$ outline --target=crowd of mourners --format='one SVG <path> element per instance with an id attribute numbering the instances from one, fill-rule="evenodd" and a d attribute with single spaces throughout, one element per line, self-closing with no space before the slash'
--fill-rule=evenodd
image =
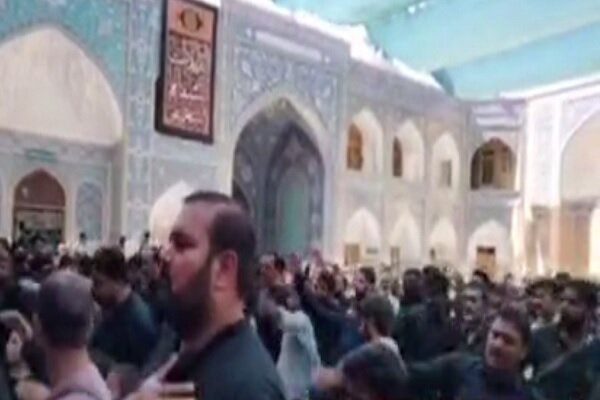
<path id="1" fill-rule="evenodd" d="M 360 400 L 600 400 L 600 325 L 597 312 L 598 288 L 594 283 L 564 274 L 516 282 L 510 276 L 498 283 L 478 269 L 467 281 L 434 265 L 405 269 L 399 278 L 389 274 L 378 276 L 374 267 L 364 266 L 349 271 L 323 261 L 317 251 L 305 258 L 267 253 L 257 258 L 255 232 L 249 216 L 230 198 L 219 193 L 197 192 L 187 198 L 164 248 L 150 246 L 147 234 L 138 251 L 126 258 L 123 242 L 89 251 L 84 246 L 54 248 L 39 240 L 0 241 L 0 400 L 218 399 L 277 400 L 355 399 Z"/>

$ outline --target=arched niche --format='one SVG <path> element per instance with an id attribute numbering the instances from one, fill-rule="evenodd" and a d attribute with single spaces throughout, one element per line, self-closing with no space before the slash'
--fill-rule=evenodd
<path id="1" fill-rule="evenodd" d="M 13 196 L 13 235 L 15 240 L 20 240 L 24 238 L 40 238 L 48 243 L 57 244 L 64 240 L 65 234 L 65 223 L 66 193 L 64 188 L 58 179 L 45 170 L 41 169 L 32 172 L 25 176 L 17 183 Z M 32 244 L 30 240 L 27 245 Z"/>
<path id="2" fill-rule="evenodd" d="M 193 192 L 193 188 L 187 183 L 183 181 L 179 181 L 173 185 L 161 194 L 154 203 L 149 214 L 149 227 L 152 240 L 156 242 L 164 245 L 168 243 L 169 236 L 176 220 L 182 208 L 184 198 Z"/>
<path id="3" fill-rule="evenodd" d="M 494 138 L 481 145 L 475 152 L 471 161 L 471 189 L 477 190 L 485 188 L 503 190 L 514 190 L 516 165 L 516 158 L 511 148 L 500 139 Z"/>
<path id="4" fill-rule="evenodd" d="M 347 133 L 346 146 L 346 168 L 353 170 L 358 170 L 373 174 L 378 174 L 383 172 L 383 143 L 384 133 L 381 125 L 373 113 L 369 109 L 364 109 L 353 117 Z"/>
<path id="5" fill-rule="evenodd" d="M 370 211 L 365 208 L 360 208 L 353 213 L 348 220 L 345 228 L 344 239 L 345 265 L 356 265 L 366 262 L 374 262 L 379 261 L 382 244 L 381 240 L 380 225 L 376 217 Z"/>
<path id="6" fill-rule="evenodd" d="M 457 234 L 452 221 L 446 217 L 442 217 L 434 225 L 430 233 L 428 242 L 429 246 L 429 253 L 431 260 L 437 264 L 454 266 L 457 260 L 458 253 L 457 252 L 457 242 L 458 244 Z"/>
<path id="7" fill-rule="evenodd" d="M 600 110 L 592 116 L 575 131 L 563 148 L 560 177 L 560 192 L 562 201 L 569 201 L 592 198 L 600 198 L 600 158 L 598 151 L 600 148 Z"/>
<path id="8" fill-rule="evenodd" d="M 285 254 L 293 252 L 303 253 L 309 250 L 313 245 L 319 247 L 323 234 L 324 220 L 325 165 L 319 149 L 318 135 L 311 130 L 311 124 L 288 98 L 281 98 L 274 101 L 248 121 L 237 141 L 234 153 L 233 189 L 244 195 L 257 227 L 259 248 L 263 250 L 275 250 Z"/>
<path id="9" fill-rule="evenodd" d="M 439 189 L 449 189 L 456 190 L 459 186 L 460 182 L 460 156 L 457 144 L 453 136 L 449 133 L 445 133 L 437 139 L 433 146 L 431 162 L 431 167 L 432 187 Z"/>
<path id="10" fill-rule="evenodd" d="M 415 183 L 423 180 L 424 175 L 425 147 L 423 139 L 421 134 L 415 125 L 412 121 L 406 121 L 400 128 L 394 137 L 393 146 L 394 156 L 392 157 L 393 177 L 399 177 L 407 181 Z M 400 169 L 402 173 L 398 176 L 396 172 L 398 160 L 400 163 Z M 401 152 L 401 156 L 396 158 L 396 143 L 398 144 L 398 148 Z"/>
<path id="11" fill-rule="evenodd" d="M 397 219 L 391 232 L 389 240 L 390 252 L 390 258 L 393 265 L 395 260 L 401 264 L 408 263 L 413 264 L 418 263 L 421 259 L 422 253 L 419 224 L 412 214 L 407 211 L 401 214 Z"/>
<path id="12" fill-rule="evenodd" d="M 77 141 L 103 145 L 112 145 L 121 140 L 123 133 L 123 121 L 118 101 L 108 81 L 101 70 L 78 45 L 57 28 L 43 27 L 15 37 L 0 45 L 0 89 L 4 97 L 12 99 L 0 108 L 0 127 L 12 131 L 30 133 L 72 141 Z"/>
<path id="13" fill-rule="evenodd" d="M 513 255 L 510 234 L 509 230 L 502 224 L 494 220 L 490 220 L 480 225 L 469 237 L 467 252 L 469 266 L 472 270 L 477 268 L 485 271 L 492 277 L 496 277 L 500 278 L 508 272 L 515 273 L 513 269 Z"/>

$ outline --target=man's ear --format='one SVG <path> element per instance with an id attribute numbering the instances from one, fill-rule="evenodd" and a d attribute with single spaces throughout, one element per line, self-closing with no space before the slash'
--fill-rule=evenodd
<path id="1" fill-rule="evenodd" d="M 217 290 L 221 290 L 237 286 L 237 281 L 238 269 L 239 267 L 237 254 L 232 251 L 225 251 L 219 254 L 215 260 L 216 265 L 214 266 L 213 273 L 213 285 Z"/>

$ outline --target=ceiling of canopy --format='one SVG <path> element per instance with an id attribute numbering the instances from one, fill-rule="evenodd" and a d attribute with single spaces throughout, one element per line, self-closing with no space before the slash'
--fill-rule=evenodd
<path id="1" fill-rule="evenodd" d="M 277 4 L 292 10 L 301 10 L 315 14 L 330 22 L 347 25 L 364 25 L 374 46 L 382 51 L 386 57 L 398 59 L 415 69 L 431 73 L 446 90 L 462 98 L 489 98 L 505 92 L 527 89 L 600 72 L 600 0 L 297 0 L 272 0 Z"/>

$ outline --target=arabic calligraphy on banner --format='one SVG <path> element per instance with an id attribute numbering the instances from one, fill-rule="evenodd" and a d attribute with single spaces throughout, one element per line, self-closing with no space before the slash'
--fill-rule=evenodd
<path id="1" fill-rule="evenodd" d="M 216 34 L 218 11 L 214 7 L 191 0 L 166 0 L 162 45 L 161 71 L 157 86 L 156 123 L 156 130 L 163 133 L 199 140 L 209 143 L 213 142 L 213 108 Z"/>

